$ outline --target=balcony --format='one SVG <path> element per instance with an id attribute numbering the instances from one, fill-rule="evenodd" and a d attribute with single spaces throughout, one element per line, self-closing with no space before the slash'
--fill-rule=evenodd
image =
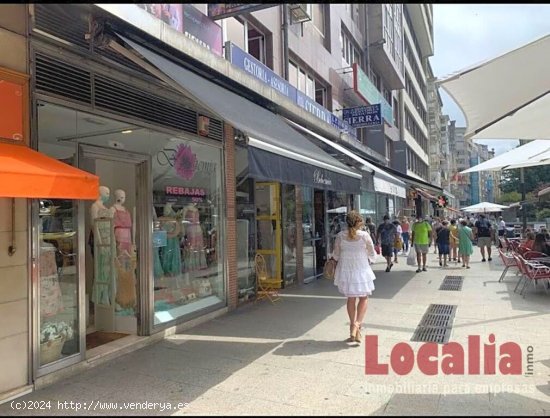
<path id="1" fill-rule="evenodd" d="M 408 14 L 410 19 L 409 22 L 413 27 L 409 28 L 413 31 L 419 44 L 420 51 L 423 58 L 426 57 L 433 56 L 434 52 L 433 33 L 433 29 L 429 23 L 428 16 L 425 8 L 426 4 L 404 4 L 404 15 Z"/>
<path id="2" fill-rule="evenodd" d="M 369 3 L 368 8 L 368 35 L 369 45 L 366 46 L 369 52 L 371 66 L 379 74 L 383 75 L 384 81 L 391 90 L 401 89 L 405 87 L 404 68 L 404 51 L 401 49 L 401 64 L 397 63 L 394 58 L 390 47 L 385 38 L 383 20 L 383 10 L 384 4 L 377 4 Z"/>

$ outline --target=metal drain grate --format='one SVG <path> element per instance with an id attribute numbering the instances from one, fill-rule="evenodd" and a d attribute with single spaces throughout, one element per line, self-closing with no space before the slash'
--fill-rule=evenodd
<path id="1" fill-rule="evenodd" d="M 461 291 L 464 278 L 464 276 L 445 276 L 441 285 L 439 289 L 440 290 L 457 291 Z"/>
<path id="2" fill-rule="evenodd" d="M 414 333 L 414 334 L 410 341 L 423 342 L 432 342 L 442 344 L 448 343 L 452 330 L 452 323 L 458 306 L 454 305 L 431 304 L 422 318 Z"/>

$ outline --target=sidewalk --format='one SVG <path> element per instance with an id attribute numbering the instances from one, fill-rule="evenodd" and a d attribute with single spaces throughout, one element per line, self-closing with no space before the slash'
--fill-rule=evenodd
<path id="1" fill-rule="evenodd" d="M 0 415 L 332 415 L 550 415 L 550 298 L 540 286 L 536 291 L 531 284 L 524 298 L 512 292 L 518 279 L 511 271 L 502 283 L 497 282 L 503 268 L 494 255 L 492 263 L 482 263 L 477 248 L 469 271 L 453 263 L 446 269 L 439 268 L 435 254 L 429 255 L 427 272 L 415 273 L 402 256 L 389 274 L 384 272 L 385 265 L 378 263 L 374 266 L 377 277 L 375 293 L 369 301 L 365 327 L 366 335 L 378 335 L 378 361 L 389 363 L 391 348 L 399 342 L 408 342 L 416 353 L 422 343 L 410 342 L 415 329 L 429 304 L 458 304 L 451 340 L 462 344 L 467 354 L 467 335 L 480 335 L 482 350 L 492 332 L 496 338 L 496 375 L 445 376 L 440 371 L 434 376 L 423 375 L 416 365 L 410 374 L 401 376 L 390 370 L 388 375 L 365 375 L 365 342 L 361 346 L 345 343 L 349 330 L 344 298 L 339 295 L 332 282 L 322 279 L 308 285 L 287 289 L 281 300 L 274 305 L 265 300 L 245 307 L 212 321 L 16 400 L 21 408 L 22 401 L 52 401 L 31 403 L 43 410 L 14 410 L 9 402 L 0 406 Z M 527 346 L 533 347 L 533 376 L 508 376 L 499 373 L 499 346 L 507 341 L 517 342 L 522 347 L 522 370 L 526 371 Z M 444 275 L 465 275 L 462 291 L 438 291 Z M 71 401 L 91 410 L 70 409 Z M 66 409 L 59 409 L 58 401 L 67 401 Z M 141 405 L 126 405 L 122 402 L 139 402 Z M 163 403 L 148 406 L 145 402 Z"/>

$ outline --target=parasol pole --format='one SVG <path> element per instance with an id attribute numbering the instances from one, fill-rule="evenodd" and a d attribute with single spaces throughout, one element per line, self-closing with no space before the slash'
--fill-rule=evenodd
<path id="1" fill-rule="evenodd" d="M 522 198 L 521 196 L 522 202 L 522 220 L 524 234 L 527 227 L 527 220 L 525 203 L 526 197 L 525 189 L 524 168 L 525 167 L 521 167 L 520 170 L 520 187 Z"/>

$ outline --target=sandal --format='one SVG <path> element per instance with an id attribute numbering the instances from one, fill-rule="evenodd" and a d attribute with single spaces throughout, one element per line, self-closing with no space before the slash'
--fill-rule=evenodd
<path id="1" fill-rule="evenodd" d="M 347 340 L 347 342 L 355 342 L 356 340 L 356 336 L 358 332 L 358 329 L 357 324 L 354 324 L 350 326 L 350 336 Z"/>
<path id="2" fill-rule="evenodd" d="M 361 332 L 361 324 L 356 324 L 356 332 L 354 341 L 360 344 L 361 342 L 362 337 Z"/>

